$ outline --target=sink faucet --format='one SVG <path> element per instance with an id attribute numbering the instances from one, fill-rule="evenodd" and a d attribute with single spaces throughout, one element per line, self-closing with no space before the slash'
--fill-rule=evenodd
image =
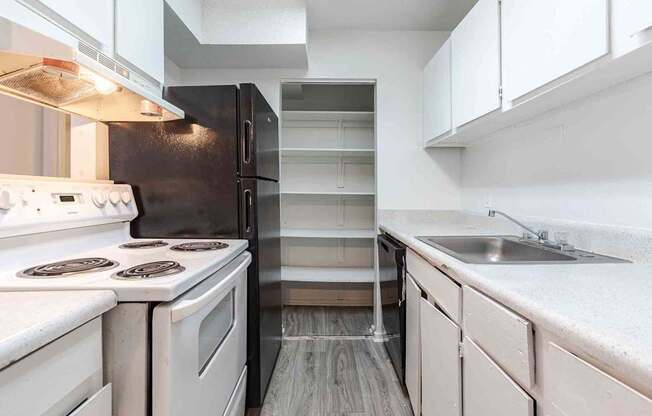
<path id="1" fill-rule="evenodd" d="M 540 242 L 548 242 L 548 232 L 544 230 L 538 231 L 538 232 L 527 226 L 505 213 L 501 211 L 490 209 L 488 212 L 489 217 L 495 217 L 496 214 L 500 215 L 514 223 L 527 231 L 537 237 Z"/>

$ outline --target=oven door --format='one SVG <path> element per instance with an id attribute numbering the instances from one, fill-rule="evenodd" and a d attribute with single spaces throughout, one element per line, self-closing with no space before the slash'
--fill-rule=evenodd
<path id="1" fill-rule="evenodd" d="M 246 363 L 246 285 L 247 268 L 251 261 L 251 255 L 246 251 L 229 264 L 174 301 L 158 305 L 153 311 L 152 326 L 152 398 L 153 414 L 159 416 L 209 416 L 223 415 L 242 374 Z"/>
<path id="2" fill-rule="evenodd" d="M 385 233 L 377 237 L 378 249 L 379 271 L 383 324 L 386 334 L 385 347 L 399 379 L 404 385 L 405 363 L 405 258 L 405 246 Z"/>

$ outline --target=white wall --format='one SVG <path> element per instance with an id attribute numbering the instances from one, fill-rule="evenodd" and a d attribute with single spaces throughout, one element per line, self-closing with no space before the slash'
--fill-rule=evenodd
<path id="1" fill-rule="evenodd" d="M 465 150 L 462 156 L 463 187 L 462 196 L 464 209 L 482 210 L 487 202 L 497 209 L 502 209 L 517 216 L 537 217 L 652 229 L 652 73 L 621 85 L 555 112 L 544 115 L 525 125 L 499 133 L 485 142 Z"/>
<path id="2" fill-rule="evenodd" d="M 230 45 L 300 44 L 306 44 L 306 30 L 307 21 L 305 0 L 203 0 L 203 12 L 202 43 Z"/>
<path id="3" fill-rule="evenodd" d="M 256 69 L 221 70 L 199 69 L 181 69 L 180 85 L 221 84 L 244 82 L 255 82 L 277 112 L 280 102 L 280 80 L 285 79 L 310 78 L 341 79 L 375 79 L 377 83 L 377 109 L 378 209 L 458 209 L 460 205 L 460 151 L 451 149 L 427 151 L 422 149 L 422 68 L 448 36 L 447 32 L 371 31 L 311 31 L 309 35 L 309 67 L 308 71 L 275 69 L 264 70 Z"/>
<path id="4" fill-rule="evenodd" d="M 10 97 L 0 94 L 0 125 L 3 129 L 0 133 L 0 167 L 0 173 L 5 174 L 32 175 L 41 175 L 43 171 L 42 161 L 43 157 L 43 111 L 41 107 Z"/>

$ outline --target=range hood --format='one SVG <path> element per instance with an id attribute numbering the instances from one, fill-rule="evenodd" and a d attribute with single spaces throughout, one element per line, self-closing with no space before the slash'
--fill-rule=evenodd
<path id="1" fill-rule="evenodd" d="M 185 118 L 183 111 L 162 99 L 160 88 L 137 82 L 141 78 L 112 58 L 48 22 L 36 22 L 46 29 L 29 28 L 0 15 L 0 93 L 102 122 L 123 121 L 167 121 Z"/>

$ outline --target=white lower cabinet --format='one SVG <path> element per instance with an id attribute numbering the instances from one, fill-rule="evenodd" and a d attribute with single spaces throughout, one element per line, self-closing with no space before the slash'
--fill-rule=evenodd
<path id="1" fill-rule="evenodd" d="M 648 398 L 577 357 L 573 354 L 550 342 L 548 346 L 546 377 L 546 382 L 550 387 L 545 416 L 635 416 L 652 415 L 652 401 Z"/>
<path id="2" fill-rule="evenodd" d="M 417 415 L 421 414 L 421 379 L 422 375 L 421 370 L 421 339 L 420 316 L 421 288 L 415 283 L 413 278 L 408 274 L 406 278 L 406 351 L 405 382 L 408 393 L 414 414 Z"/>
<path id="3" fill-rule="evenodd" d="M 613 52 L 616 57 L 623 55 L 651 42 L 652 42 L 652 1 L 648 0 L 611 0 L 611 6 L 612 36 Z"/>
<path id="4" fill-rule="evenodd" d="M 109 416 L 111 412 L 111 384 L 103 386 L 102 353 L 102 333 L 101 316 L 87 323 L 16 362 L 0 370 L 0 415 L 23 416 Z"/>
<path id="5" fill-rule="evenodd" d="M 112 412 L 112 384 L 108 384 L 94 395 L 84 402 L 76 409 L 67 416 L 111 416 Z"/>
<path id="6" fill-rule="evenodd" d="M 464 379 L 464 416 L 534 416 L 534 400 L 524 391 L 483 351 L 469 338 L 464 338 L 464 369 L 463 373 Z"/>
<path id="7" fill-rule="evenodd" d="M 462 375 L 460 351 L 461 329 L 432 304 L 425 299 L 421 299 L 420 315 L 422 348 L 422 397 L 421 414 L 425 416 L 462 416 Z"/>
<path id="8" fill-rule="evenodd" d="M 537 336 L 537 349 L 535 354 L 535 323 L 529 321 L 476 289 L 466 286 L 461 291 L 455 282 L 412 250 L 407 251 L 406 313 L 406 385 L 415 416 L 532 416 L 536 414 L 542 416 L 652 416 L 652 400 L 573 354 L 556 345 L 556 337 L 542 329 Z M 421 296 L 422 290 L 427 293 L 428 300 Z"/>

